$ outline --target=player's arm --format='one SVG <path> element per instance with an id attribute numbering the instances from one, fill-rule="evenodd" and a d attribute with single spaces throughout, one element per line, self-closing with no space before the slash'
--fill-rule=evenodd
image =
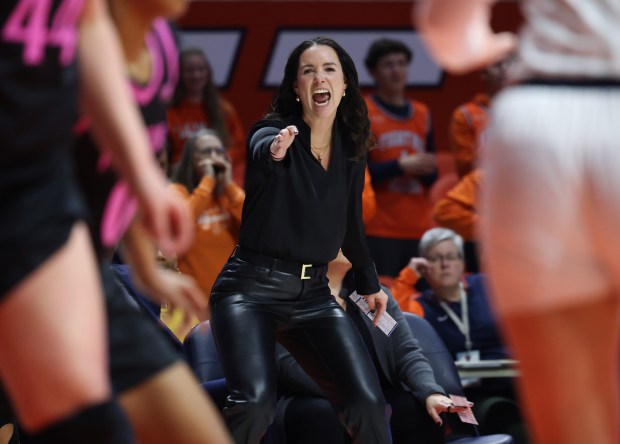
<path id="1" fill-rule="evenodd" d="M 207 299 L 192 277 L 174 271 L 160 268 L 156 263 L 156 250 L 152 242 L 146 235 L 140 221 L 135 219 L 125 235 L 121 244 L 124 258 L 128 261 L 131 266 L 135 282 L 142 293 L 157 303 L 165 302 L 174 307 L 180 307 L 186 314 L 185 319 L 190 320 L 195 316 L 202 320 L 207 314 Z"/>
<path id="2" fill-rule="evenodd" d="M 414 8 L 413 18 L 415 26 L 419 29 L 426 44 L 433 57 L 447 70 L 457 73 L 467 72 L 493 63 L 503 58 L 516 48 L 516 39 L 513 33 L 494 33 L 490 26 L 491 7 L 495 0 L 420 0 Z"/>
<path id="3" fill-rule="evenodd" d="M 93 132 L 100 146 L 111 152 L 115 168 L 128 183 L 140 202 L 144 220 L 150 234 L 154 236 L 164 250 L 181 252 L 189 246 L 192 235 L 191 222 L 183 201 L 170 190 L 151 150 L 147 134 L 131 93 L 125 74 L 124 64 L 119 41 L 104 2 L 100 0 L 86 0 L 80 26 L 78 53 L 84 110 L 91 120 Z"/>

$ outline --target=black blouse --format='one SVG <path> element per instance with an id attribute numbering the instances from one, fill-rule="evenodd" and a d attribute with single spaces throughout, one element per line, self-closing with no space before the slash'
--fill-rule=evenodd
<path id="1" fill-rule="evenodd" d="M 249 134 L 247 146 L 246 198 L 244 204 L 239 244 L 248 249 L 280 259 L 302 263 L 324 264 L 335 258 L 340 248 L 353 265 L 356 289 L 359 294 L 372 294 L 380 290 L 375 267 L 366 244 L 365 230 L 362 218 L 362 196 L 366 159 L 354 159 L 352 142 L 339 128 L 338 122 L 334 125 L 332 146 L 328 171 L 324 169 L 310 151 L 310 129 L 302 119 L 297 117 L 284 120 L 263 120 L 254 125 Z M 274 137 L 287 125 L 296 125 L 299 131 L 282 162 L 272 160 L 269 149 Z"/>

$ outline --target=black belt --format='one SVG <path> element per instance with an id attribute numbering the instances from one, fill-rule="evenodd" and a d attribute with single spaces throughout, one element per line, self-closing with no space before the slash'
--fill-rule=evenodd
<path id="1" fill-rule="evenodd" d="M 608 78 L 591 78 L 573 79 L 565 78 L 567 79 L 557 78 L 532 78 L 519 83 L 524 85 L 545 86 L 550 86 L 588 88 L 602 88 L 611 87 L 613 88 L 620 87 L 620 79 Z"/>
<path id="2" fill-rule="evenodd" d="M 296 262 L 283 260 L 249 250 L 238 245 L 233 253 L 233 257 L 237 257 L 251 264 L 280 272 L 297 276 L 302 280 L 314 277 L 321 277 L 325 275 L 327 271 L 327 264 L 304 264 Z"/>

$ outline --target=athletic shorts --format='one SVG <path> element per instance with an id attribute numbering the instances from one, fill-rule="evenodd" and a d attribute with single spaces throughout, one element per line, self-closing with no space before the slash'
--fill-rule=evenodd
<path id="1" fill-rule="evenodd" d="M 112 385 L 115 394 L 120 394 L 144 382 L 162 370 L 182 359 L 158 325 L 140 311 L 137 305 L 133 304 L 130 298 L 117 282 L 108 264 L 101 263 L 100 270 L 104 288 L 108 320 L 109 360 Z M 0 425 L 13 419 L 14 410 L 2 384 L 0 384 Z"/>
<path id="2" fill-rule="evenodd" d="M 620 113 L 620 86 L 600 85 L 521 85 L 505 89 L 492 101 L 490 127 L 482 137 L 482 168 L 483 174 L 480 235 L 483 242 L 482 259 L 485 269 L 489 271 L 493 301 L 499 313 L 520 314 L 573 307 L 607 297 L 613 292 L 620 294 L 620 170 L 620 151 L 618 131 L 618 117 Z"/>
<path id="3" fill-rule="evenodd" d="M 65 244 L 76 221 L 85 217 L 86 209 L 75 182 L 72 162 L 69 153 L 65 150 L 58 150 L 48 154 L 34 163 L 0 168 L 0 271 L 0 299 L 6 296 L 12 288 L 36 269 Z"/>
<path id="4" fill-rule="evenodd" d="M 117 281 L 108 263 L 103 263 L 100 268 L 105 293 L 109 333 L 110 370 L 113 390 L 118 394 L 141 384 L 162 370 L 182 359 L 181 355 L 174 349 L 162 328 L 140 310 Z"/>

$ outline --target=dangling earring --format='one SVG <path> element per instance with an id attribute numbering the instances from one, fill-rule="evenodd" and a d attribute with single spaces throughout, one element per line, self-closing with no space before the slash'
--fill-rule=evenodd
<path id="1" fill-rule="evenodd" d="M 298 95 L 295 100 L 298 102 L 300 102 L 300 99 Z"/>
<path id="2" fill-rule="evenodd" d="M 342 97 L 346 97 L 346 91 L 347 90 L 343 91 L 343 93 Z"/>

